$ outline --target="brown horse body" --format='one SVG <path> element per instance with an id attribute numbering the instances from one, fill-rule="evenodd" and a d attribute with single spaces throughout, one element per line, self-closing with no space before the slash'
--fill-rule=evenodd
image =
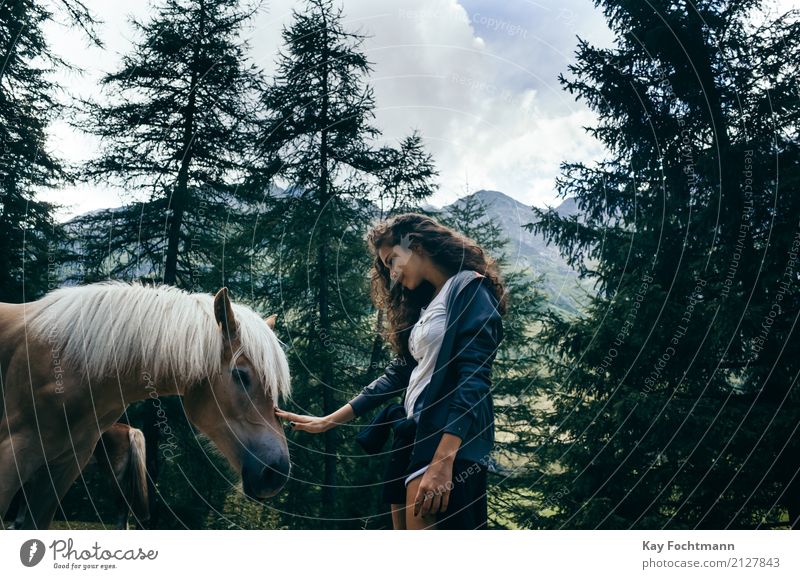
<path id="1" fill-rule="evenodd" d="M 225 287 L 214 296 L 190 294 L 168 286 L 151 287 L 118 283 L 105 283 L 57 290 L 37 301 L 26 304 L 0 304 L 0 373 L 3 405 L 0 423 L 0 513 L 6 513 L 15 494 L 24 484 L 29 497 L 30 515 L 26 527 L 47 528 L 63 495 L 87 464 L 102 434 L 110 428 L 133 401 L 169 395 L 182 395 L 187 416 L 215 445 L 242 476 L 245 494 L 259 501 L 276 494 L 285 483 L 289 469 L 288 449 L 282 426 L 273 413 L 278 396 L 289 394 L 289 374 L 285 354 L 272 330 L 274 315 L 265 321 L 250 309 L 230 303 Z"/>
<path id="2" fill-rule="evenodd" d="M 103 433 L 88 463 L 84 474 L 93 467 L 98 468 L 111 494 L 115 497 L 115 529 L 128 529 L 129 514 L 133 514 L 136 527 L 141 529 L 149 519 L 148 491 L 146 473 L 146 455 L 144 435 L 141 430 L 122 423 L 114 423 L 110 429 Z M 19 529 L 24 528 L 28 510 L 27 493 L 22 488 L 17 494 L 9 510 L 17 513 L 12 528 Z"/>

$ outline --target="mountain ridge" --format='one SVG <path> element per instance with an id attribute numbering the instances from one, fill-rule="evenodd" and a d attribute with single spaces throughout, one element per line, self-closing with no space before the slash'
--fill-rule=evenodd
<path id="1" fill-rule="evenodd" d="M 543 236 L 526 230 L 522 226 L 533 221 L 532 206 L 524 204 L 500 191 L 482 189 L 459 199 L 439 210 L 447 212 L 475 197 L 486 209 L 486 216 L 498 223 L 509 240 L 506 249 L 511 269 L 527 272 L 532 277 L 544 274 L 544 289 L 552 305 L 569 313 L 575 313 L 580 310 L 588 287 L 578 279 L 578 273 L 569 266 L 557 247 L 553 244 L 548 245 Z M 568 216 L 577 214 L 578 210 L 573 198 L 568 198 L 555 208 L 559 215 Z"/>
<path id="2" fill-rule="evenodd" d="M 548 245 L 543 237 L 524 229 L 523 225 L 533 221 L 532 207 L 523 203 L 500 191 L 481 189 L 442 207 L 424 204 L 420 208 L 431 214 L 449 213 L 455 208 L 466 203 L 474 198 L 486 208 L 486 217 L 497 222 L 508 239 L 505 251 L 511 270 L 523 272 L 531 278 L 544 275 L 543 289 L 553 307 L 569 313 L 578 313 L 587 292 L 587 285 L 578 281 L 577 272 L 569 266 L 555 245 Z M 69 220 L 65 223 L 80 245 L 80 223 L 82 218 L 105 211 L 113 213 L 121 211 L 122 207 L 93 210 Z M 555 210 L 561 215 L 573 215 L 578 212 L 574 200 L 570 198 L 563 201 Z M 271 193 L 280 197 L 296 193 L 273 186 Z M 376 207 L 376 214 L 380 213 Z"/>

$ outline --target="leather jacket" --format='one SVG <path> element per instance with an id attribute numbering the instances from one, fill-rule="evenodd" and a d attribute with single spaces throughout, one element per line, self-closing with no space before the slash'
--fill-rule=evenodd
<path id="1" fill-rule="evenodd" d="M 448 432 L 462 439 L 456 458 L 487 465 L 494 441 L 494 417 L 491 393 L 491 367 L 503 337 L 502 318 L 497 308 L 497 301 L 489 279 L 476 272 L 476 277 L 461 277 L 448 296 L 445 332 L 431 380 L 426 386 L 415 406 L 415 413 L 419 414 L 411 463 L 431 461 L 444 432 Z M 364 388 L 350 403 L 356 416 L 361 416 L 394 397 L 404 394 L 416 361 L 410 354 L 396 356 L 386 368 L 383 374 Z"/>

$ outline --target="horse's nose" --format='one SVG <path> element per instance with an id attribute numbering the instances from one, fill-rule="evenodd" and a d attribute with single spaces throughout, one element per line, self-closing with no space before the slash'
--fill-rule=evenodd
<path id="1" fill-rule="evenodd" d="M 254 500 L 263 500 L 276 495 L 283 487 L 287 481 L 290 467 L 288 456 L 282 454 L 277 457 L 266 460 L 251 455 L 244 462 L 242 472 L 243 487 L 246 495 Z"/>

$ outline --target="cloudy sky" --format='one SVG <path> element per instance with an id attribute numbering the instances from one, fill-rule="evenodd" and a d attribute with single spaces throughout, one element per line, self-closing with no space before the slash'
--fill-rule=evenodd
<path id="1" fill-rule="evenodd" d="M 370 36 L 362 47 L 375 70 L 369 81 L 376 93 L 376 122 L 386 141 L 396 142 L 416 128 L 420 131 L 440 170 L 439 187 L 431 202 L 439 207 L 478 189 L 497 189 L 524 203 L 539 206 L 556 202 L 553 183 L 560 161 L 596 159 L 603 152 L 580 128 L 592 124 L 592 113 L 559 88 L 556 76 L 572 61 L 577 35 L 603 47 L 611 43 L 611 33 L 590 0 L 508 0 L 344 0 L 345 26 Z M 136 39 L 127 18 L 147 19 L 152 3 L 142 0 L 119 3 L 102 0 L 83 0 L 104 23 L 99 30 L 106 49 L 88 48 L 78 31 L 56 24 L 45 29 L 55 51 L 86 71 L 83 76 L 56 76 L 68 91 L 86 97 L 97 96 L 97 78 L 117 68 L 121 54 L 128 52 Z M 291 9 L 300 3 L 287 0 L 271 0 L 245 33 L 251 45 L 251 59 L 268 74 L 274 71 L 281 27 L 291 22 Z M 48 198 L 68 206 L 60 214 L 64 218 L 92 209 L 122 204 L 124 192 L 105 187 L 82 187 L 44 194 Z M 52 126 L 51 148 L 72 162 L 87 159 L 97 154 L 97 143 L 91 138 L 77 133 L 62 122 Z"/>

